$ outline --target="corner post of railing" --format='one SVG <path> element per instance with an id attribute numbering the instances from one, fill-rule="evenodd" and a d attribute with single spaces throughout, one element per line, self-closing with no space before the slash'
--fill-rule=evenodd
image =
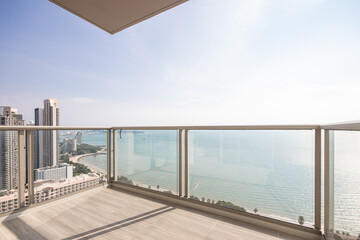
<path id="1" fill-rule="evenodd" d="M 17 161 L 18 165 L 18 173 L 17 171 L 18 177 L 17 176 L 18 182 L 18 206 L 20 207 L 24 207 L 25 205 L 25 192 L 26 172 L 26 143 L 25 134 L 26 134 L 24 130 L 18 130 L 18 157 Z"/>
<path id="2" fill-rule="evenodd" d="M 185 194 L 184 196 L 185 198 L 189 198 L 190 196 L 190 190 L 189 168 L 189 130 L 187 129 L 185 129 L 185 134 L 184 152 L 185 156 L 184 161 L 185 159 L 184 170 L 184 178 L 185 187 L 184 185 L 185 190 Z"/>
<path id="3" fill-rule="evenodd" d="M 182 197 L 184 193 L 183 192 L 183 180 L 184 182 L 183 175 L 183 129 L 178 129 L 178 191 L 179 197 Z"/>
<path id="4" fill-rule="evenodd" d="M 315 182 L 314 195 L 315 199 L 314 200 L 314 228 L 318 230 L 321 230 L 321 130 L 322 129 L 319 128 L 315 129 L 314 148 L 315 171 L 314 172 L 315 176 L 314 177 Z"/>
<path id="5" fill-rule="evenodd" d="M 333 131 L 329 130 L 325 130 L 324 137 L 324 230 L 327 238 L 332 239 L 334 231 L 334 135 Z"/>
<path id="6" fill-rule="evenodd" d="M 117 181 L 118 175 L 117 157 L 117 132 L 119 132 L 115 129 L 113 129 L 113 151 L 112 149 L 113 155 L 113 170 L 112 168 L 113 172 L 113 175 L 114 181 Z"/>
<path id="7" fill-rule="evenodd" d="M 28 201 L 29 205 L 35 203 L 34 196 L 34 130 L 28 130 L 27 133 L 26 150 L 27 148 L 27 162 L 28 188 Z"/>
<path id="8" fill-rule="evenodd" d="M 107 129 L 107 177 L 108 187 L 112 186 L 111 185 L 111 131 L 112 131 L 111 129 Z"/>

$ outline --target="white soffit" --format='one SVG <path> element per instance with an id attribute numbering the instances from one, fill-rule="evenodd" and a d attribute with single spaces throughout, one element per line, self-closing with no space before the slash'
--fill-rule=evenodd
<path id="1" fill-rule="evenodd" d="M 189 0 L 49 0 L 70 12 L 78 16 L 102 29 L 111 34 L 113 34 L 165 11 L 185 2 Z"/>

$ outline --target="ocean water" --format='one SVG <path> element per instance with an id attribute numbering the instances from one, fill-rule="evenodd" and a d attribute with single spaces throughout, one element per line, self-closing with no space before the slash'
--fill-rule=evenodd
<path id="1" fill-rule="evenodd" d="M 305 220 L 305 225 L 312 226 L 314 219 L 314 184 L 313 131 L 190 131 L 189 154 L 190 184 L 191 195 L 211 201 L 225 200 L 245 208 L 249 213 L 258 208 L 258 214 L 275 218 L 290 222 L 297 223 L 298 216 L 303 216 Z M 155 189 L 170 190 L 177 194 L 178 164 L 177 160 L 178 152 L 178 136 L 176 131 L 122 131 L 118 138 L 118 174 L 130 178 L 136 184 Z M 342 231 L 347 231 L 357 235 L 360 231 L 360 134 L 356 132 L 336 132 L 335 137 L 335 229 Z M 83 158 L 81 162 L 101 169 L 106 169 L 106 155 L 97 155 Z M 106 145 L 106 133 L 94 135 L 83 135 L 83 142 L 95 145 Z"/>
<path id="2" fill-rule="evenodd" d="M 107 142 L 106 130 L 93 131 L 85 130 L 87 131 L 82 131 L 82 143 L 83 143 L 96 146 L 106 146 L 107 144 L 106 140 Z M 75 136 L 72 132 L 71 134 L 65 134 L 67 135 L 61 134 L 60 135 L 60 141 L 65 140 L 73 138 L 75 138 Z"/>

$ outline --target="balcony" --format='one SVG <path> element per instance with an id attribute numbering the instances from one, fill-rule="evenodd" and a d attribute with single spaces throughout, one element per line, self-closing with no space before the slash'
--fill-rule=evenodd
<path id="1" fill-rule="evenodd" d="M 66 198 L 39 206 L 5 217 L 4 221 L 0 227 L 3 239 L 94 239 L 202 239 L 287 239 L 292 240 L 303 239 L 276 231 L 254 226 L 241 222 L 199 211 L 162 201 L 157 201 L 150 198 L 120 190 L 110 188 L 99 187 Z"/>
<path id="2" fill-rule="evenodd" d="M 0 131 L 17 131 L 19 146 L 18 189 L 7 189 L 12 195 L 0 197 L 7 201 L 16 201 L 20 209 L 3 211 L 1 228 L 7 237 L 24 239 L 29 234 L 37 239 L 83 239 L 88 238 L 113 239 L 121 235 L 126 239 L 172 239 L 235 239 L 320 239 L 326 235 L 328 239 L 357 239 L 359 206 L 356 200 L 360 193 L 356 185 L 359 176 L 347 170 L 354 158 L 359 157 L 356 146 L 360 124 L 338 124 L 333 125 L 229 126 L 126 127 L 0 127 Z M 79 175 L 72 179 L 44 181 L 40 183 L 34 181 L 34 137 L 38 131 L 76 131 L 84 131 L 85 136 L 103 147 L 96 156 L 84 154 L 82 160 L 73 157 L 76 161 L 93 169 L 89 176 Z M 99 178 L 100 174 L 106 178 L 106 183 Z"/>
<path id="3" fill-rule="evenodd" d="M 6 151 L 0 151 L 0 198 L 1 238 L 35 239 L 116 238 L 135 239 L 325 239 L 360 239 L 360 150 L 360 123 L 327 125 L 231 126 L 119 127 L 0 127 L 1 144 L 6 145 Z M 259 112 L 258 104 L 289 110 L 285 115 L 290 115 L 310 106 L 317 113 L 321 105 L 339 116 L 354 109 L 348 104 L 357 102 L 347 90 L 357 89 L 358 70 L 356 66 L 356 23 L 356 7 L 353 3 L 321 5 L 315 8 L 291 3 L 289 8 L 275 2 L 276 7 L 261 3 L 227 6 L 220 1 L 213 7 L 195 1 L 173 21 L 165 17 L 166 28 L 160 33 L 161 24 L 140 33 L 123 34 L 120 42 L 110 42 L 92 32 L 83 35 L 83 28 L 71 29 L 66 16 L 60 21 L 64 26 L 50 24 L 54 18 L 63 14 L 40 7 L 36 9 L 48 14 L 41 19 L 30 17 L 38 11 L 28 8 L 28 14 L 17 11 L 8 6 L 4 7 L 4 36 L 10 37 L 4 44 L 4 59 L 14 60 L 12 64 L 4 64 L 4 76 L 9 77 L 3 89 L 16 89 L 16 96 L 29 96 L 20 92 L 21 86 L 29 92 L 35 87 L 58 82 L 50 87 L 69 96 L 78 96 L 78 91 L 87 92 L 82 85 L 89 85 L 98 92 L 105 92 L 111 103 L 126 103 L 122 105 L 101 104 L 110 108 L 109 115 L 97 114 L 100 118 L 114 118 L 112 109 L 123 109 L 131 98 L 116 98 L 120 91 L 137 92 L 144 82 L 138 81 L 129 89 L 126 84 L 114 85 L 112 76 L 108 76 L 109 69 L 118 69 L 118 63 L 127 63 L 121 71 L 120 79 L 147 79 L 148 73 L 159 79 L 157 69 L 165 69 L 165 82 L 170 82 L 170 90 L 161 99 L 180 93 L 173 105 L 183 105 L 182 100 L 189 103 L 203 102 L 201 94 L 193 94 L 188 98 L 189 82 L 195 81 L 200 93 L 206 92 L 205 97 L 217 112 L 226 105 L 232 119 L 233 110 L 254 100 L 255 106 L 248 107 L 248 113 Z M 49 0 L 55 4 L 111 34 L 121 31 L 181 4 L 188 0 L 125 1 L 103 0 Z M 97 151 L 74 154 L 76 143 L 71 131 L 83 131 L 87 139 L 83 141 Z M 59 135 L 61 139 L 70 137 L 67 150 L 57 158 Z M 75 39 L 60 39 L 70 33 L 79 33 Z M 174 72 L 171 65 L 178 66 L 180 62 L 188 63 Z M 157 40 L 145 37 L 151 32 L 160 36 Z M 286 103 L 294 93 L 296 101 L 286 107 Z M 278 114 L 266 110 L 259 118 Z M 39 134 L 44 148 L 52 151 L 39 151 Z M 44 54 L 46 63 L 45 68 L 38 66 Z M 32 76 L 45 76 L 41 81 L 31 81 Z M 141 42 L 150 42 L 148 54 Z M 77 41 L 86 48 L 72 49 Z M 212 100 L 223 98 L 224 102 L 217 105 Z M 101 79 L 91 68 L 104 73 Z M 127 37 L 131 41 L 135 40 L 135 45 L 127 45 Z M 240 88 L 245 97 L 226 97 L 239 95 Z M 136 74 L 122 75 L 128 69 Z M 29 73 L 30 79 L 16 72 Z M 344 90 L 337 82 L 344 79 Z M 219 91 L 219 86 L 226 86 L 227 91 Z M 162 83 L 156 81 L 150 83 L 151 87 Z M 156 106 L 159 100 L 144 106 Z M 41 36 L 40 29 L 49 29 Z M 160 65 L 154 61 L 160 55 Z M 108 59 L 100 65 L 98 59 Z M 242 109 L 240 119 L 247 114 Z M 149 101 L 147 91 L 145 95 L 144 101 Z M 217 31 L 203 32 L 204 28 Z M 92 45 L 82 44 L 94 40 Z M 128 49 L 135 54 L 126 55 Z M 25 79 L 27 84 L 15 79 Z M 72 119 L 82 119 L 79 114 Z M 56 44 L 46 47 L 47 42 Z M 193 69 L 204 69 L 195 73 Z M 269 104 L 274 95 L 276 100 Z M 213 117 L 213 109 L 208 116 Z M 107 53 L 100 57 L 99 52 Z M 39 56 L 26 56 L 31 53 Z M 177 55 L 177 51 L 186 53 Z"/>

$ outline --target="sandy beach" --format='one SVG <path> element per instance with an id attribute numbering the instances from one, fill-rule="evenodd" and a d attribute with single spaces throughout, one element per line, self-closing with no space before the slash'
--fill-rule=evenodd
<path id="1" fill-rule="evenodd" d="M 100 154 L 104 154 L 106 152 L 106 148 L 104 146 L 101 150 L 95 153 L 90 153 L 79 155 L 69 157 L 69 161 L 71 161 L 75 163 L 78 163 L 86 165 L 91 171 L 96 173 L 100 172 L 100 173 L 105 175 L 106 174 L 104 170 L 93 165 L 85 164 L 81 162 L 81 159 L 87 156 L 95 155 Z"/>

